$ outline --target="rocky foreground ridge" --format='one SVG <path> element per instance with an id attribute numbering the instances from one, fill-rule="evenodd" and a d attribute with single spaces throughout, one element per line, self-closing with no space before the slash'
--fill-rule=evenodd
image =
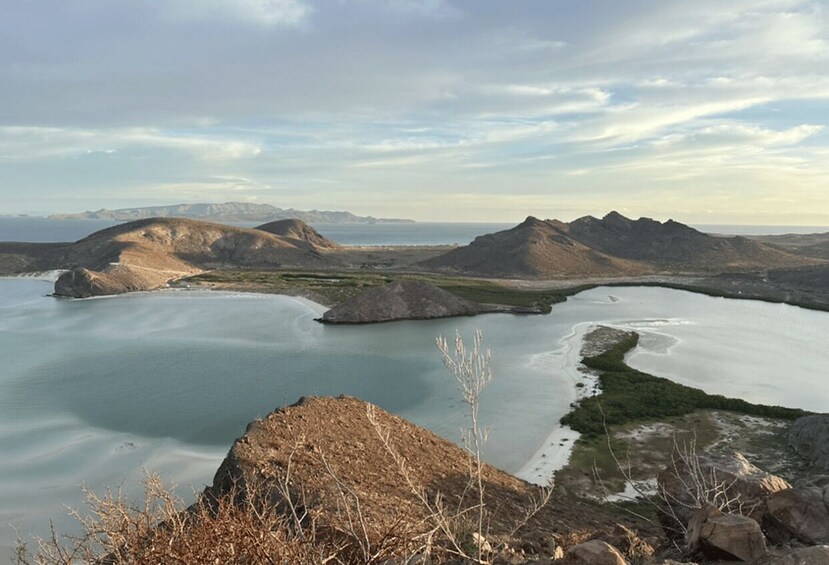
<path id="1" fill-rule="evenodd" d="M 278 410 L 250 424 L 244 435 L 237 439 L 204 495 L 211 500 L 228 495 L 244 498 L 246 492 L 254 493 L 260 503 L 311 516 L 317 527 L 348 537 L 356 522 L 370 539 L 386 539 L 392 530 L 400 539 L 423 540 L 417 532 L 433 531 L 426 545 L 401 545 L 387 563 L 469 563 L 452 557 L 452 536 L 443 531 L 435 508 L 442 508 L 448 523 L 465 541 L 465 551 L 476 553 L 476 544 L 485 544 L 483 555 L 487 563 L 655 564 L 730 562 L 772 565 L 816 565 L 829 563 L 829 478 L 818 474 L 796 485 L 756 468 L 739 453 L 729 457 L 700 454 L 692 459 L 678 459 L 658 476 L 661 531 L 652 529 L 646 522 L 626 519 L 613 506 L 601 506 L 555 491 L 545 506 L 533 506 L 542 494 L 539 488 L 488 465 L 482 467 L 486 531 L 480 536 L 468 518 L 475 515 L 477 496 L 475 481 L 470 482 L 470 456 L 464 449 L 381 409 L 351 397 L 327 398 L 312 397 Z"/>

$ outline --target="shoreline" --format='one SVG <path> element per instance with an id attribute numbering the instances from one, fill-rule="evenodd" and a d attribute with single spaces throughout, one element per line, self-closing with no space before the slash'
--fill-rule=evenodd
<path id="1" fill-rule="evenodd" d="M 519 478 L 540 486 L 552 485 L 556 472 L 568 465 L 575 443 L 582 435 L 569 427 L 557 422 L 544 439 L 541 445 L 520 469 L 513 474 Z M 577 402 L 583 398 L 593 395 L 598 384 L 598 377 L 580 370 L 584 339 L 590 329 L 596 326 L 597 322 L 584 322 L 575 325 L 569 334 L 560 340 L 558 349 L 561 353 L 561 363 L 554 367 L 552 378 L 567 379 L 572 386 L 568 390 L 570 395 L 567 399 L 569 403 Z"/>

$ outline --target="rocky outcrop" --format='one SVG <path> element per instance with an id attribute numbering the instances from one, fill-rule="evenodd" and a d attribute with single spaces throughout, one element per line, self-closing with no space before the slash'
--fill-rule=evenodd
<path id="1" fill-rule="evenodd" d="M 736 511 L 738 506 L 745 509 L 748 515 L 758 523 L 762 522 L 768 498 L 774 493 L 791 488 L 791 485 L 781 478 L 763 471 L 752 464 L 741 454 L 735 453 L 730 456 L 699 454 L 694 462 L 681 459 L 661 472 L 657 477 L 662 509 L 661 515 L 668 532 L 675 534 L 684 530 L 683 526 L 689 523 L 696 509 L 701 507 L 701 502 L 712 502 L 708 498 L 716 486 L 723 486 L 721 500 L 734 501 L 731 509 Z"/>
<path id="2" fill-rule="evenodd" d="M 692 554 L 696 554 L 707 560 L 733 560 L 749 562 L 763 557 L 767 551 L 766 540 L 758 523 L 750 518 L 737 514 L 725 514 L 712 505 L 707 505 L 697 510 L 688 526 L 687 545 Z"/>
<path id="3" fill-rule="evenodd" d="M 329 398 L 302 398 L 297 404 L 280 409 L 249 425 L 244 435 L 236 440 L 206 493 L 213 497 L 256 484 L 260 492 L 277 493 L 276 499 L 288 490 L 295 500 L 305 500 L 304 508 L 316 517 L 319 525 L 343 524 L 346 511 L 356 512 L 352 504 L 359 500 L 359 511 L 370 531 L 375 532 L 394 527 L 397 532 L 429 524 L 430 511 L 420 498 L 420 492 L 430 500 L 440 491 L 447 508 L 472 505 L 476 496 L 469 493 L 469 455 L 460 447 L 404 420 L 357 399 L 349 397 Z M 538 488 L 486 464 L 483 470 L 486 506 L 498 510 L 492 513 L 487 537 L 496 537 L 510 531 L 523 515 L 529 497 L 538 494 Z M 567 522 L 545 507 L 527 527 L 538 528 L 542 524 Z"/>
<path id="4" fill-rule="evenodd" d="M 801 417 L 791 425 L 789 432 L 789 443 L 801 456 L 808 460 L 816 473 L 829 473 L 829 414 L 819 414 Z"/>
<path id="5" fill-rule="evenodd" d="M 764 526 L 770 539 L 779 544 L 794 541 L 811 545 L 822 544 L 829 544 L 829 475 L 813 478 L 804 484 L 772 494 L 768 500 Z"/>
<path id="6" fill-rule="evenodd" d="M 76 268 L 61 275 L 55 283 L 54 291 L 55 295 L 76 298 L 86 298 L 97 296 L 119 294 L 132 291 L 149 289 L 144 285 L 136 284 L 126 277 L 115 274 L 92 271 L 84 268 Z"/>
<path id="7" fill-rule="evenodd" d="M 325 312 L 320 320 L 324 323 L 337 324 L 349 324 L 370 323 L 409 319 L 431 319 L 447 317 L 472 315 L 493 310 L 461 298 L 430 283 L 419 281 L 395 281 L 379 287 L 371 288 L 344 303 Z"/>
<path id="8" fill-rule="evenodd" d="M 297 219 L 285 219 L 264 224 L 256 227 L 255 229 L 271 233 L 278 236 L 305 243 L 317 250 L 324 250 L 337 249 L 342 246 L 326 238 L 309 225 L 302 221 Z"/>
<path id="9" fill-rule="evenodd" d="M 568 565 L 628 565 L 628 562 L 616 548 L 603 541 L 597 540 L 592 540 L 572 547 L 565 556 L 564 563 Z"/>

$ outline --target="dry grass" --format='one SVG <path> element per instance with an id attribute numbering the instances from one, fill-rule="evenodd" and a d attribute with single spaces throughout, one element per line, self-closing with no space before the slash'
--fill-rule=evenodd
<path id="1" fill-rule="evenodd" d="M 311 565 L 377 563 L 396 556 L 411 556 L 423 545 L 416 536 L 402 528 L 381 532 L 356 526 L 359 516 L 353 514 L 354 506 L 346 500 L 343 510 L 342 527 L 327 526 L 318 529 L 316 520 L 295 501 L 288 501 L 289 511 L 282 505 L 260 503 L 265 500 L 273 500 L 273 493 L 266 496 L 253 485 L 229 492 L 216 500 L 203 496 L 189 508 L 154 474 L 144 480 L 145 498 L 142 505 L 130 504 L 120 492 L 109 491 L 103 496 L 87 491 L 88 514 L 73 513 L 83 526 L 83 533 L 77 536 L 60 536 L 53 531 L 49 538 L 36 540 L 36 549 L 31 551 L 24 540 L 18 541 L 15 562 L 19 565 L 67 565 L 79 563 L 92 563 L 104 565 L 173 564 L 257 564 Z"/>

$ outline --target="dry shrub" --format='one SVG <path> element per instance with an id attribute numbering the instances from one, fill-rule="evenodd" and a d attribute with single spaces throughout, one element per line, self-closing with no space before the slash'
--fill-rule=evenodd
<path id="1" fill-rule="evenodd" d="M 37 540 L 35 553 L 29 552 L 24 541 L 18 541 L 16 560 L 17 565 L 66 565 L 78 563 L 92 563 L 104 565 L 173 564 L 260 564 L 308 565 L 374 563 L 393 556 L 410 554 L 412 541 L 403 531 L 373 532 L 355 530 L 345 518 L 342 527 L 317 528 L 316 520 L 308 513 L 287 512 L 274 505 L 261 505 L 254 501 L 265 499 L 254 485 L 247 484 L 243 492 L 233 489 L 219 498 L 201 496 L 195 504 L 183 510 L 185 503 L 165 486 L 157 475 L 150 475 L 144 480 L 145 494 L 143 505 L 130 505 L 120 491 L 108 491 L 103 497 L 87 490 L 88 515 L 71 512 L 83 525 L 83 533 L 77 536 L 58 536 L 53 530 L 50 538 Z"/>

